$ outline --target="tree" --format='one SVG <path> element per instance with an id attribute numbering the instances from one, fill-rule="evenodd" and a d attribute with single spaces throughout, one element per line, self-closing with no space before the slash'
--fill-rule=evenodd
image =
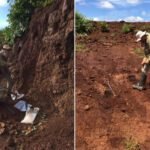
<path id="1" fill-rule="evenodd" d="M 10 5 L 10 11 L 8 15 L 8 21 L 10 26 L 5 30 L 5 34 L 7 38 L 6 42 L 7 41 L 12 44 L 15 38 L 15 37 L 22 36 L 22 35 L 27 29 L 29 25 L 30 20 L 33 12 L 36 8 L 43 7 L 44 7 L 52 3 L 53 0 L 8 0 L 8 2 Z"/>

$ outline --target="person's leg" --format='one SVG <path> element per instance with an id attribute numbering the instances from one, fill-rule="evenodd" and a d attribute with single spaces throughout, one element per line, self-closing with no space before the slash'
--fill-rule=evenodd
<path id="1" fill-rule="evenodd" d="M 1 70 L 2 76 L 6 79 L 8 83 L 7 85 L 8 91 L 8 93 L 9 95 L 12 89 L 13 84 L 13 80 L 12 80 L 10 72 L 8 68 L 6 67 L 2 67 Z"/>
<path id="2" fill-rule="evenodd" d="M 142 70 L 141 75 L 141 76 L 140 80 L 137 84 L 133 85 L 133 88 L 140 90 L 144 90 L 145 88 L 146 81 L 147 77 L 147 74 L 149 70 L 150 66 L 149 64 L 146 64 L 142 67 L 141 72 Z"/>

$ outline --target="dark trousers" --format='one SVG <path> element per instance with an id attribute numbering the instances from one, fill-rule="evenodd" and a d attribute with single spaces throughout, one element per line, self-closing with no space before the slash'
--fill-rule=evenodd
<path id="1" fill-rule="evenodd" d="M 13 83 L 11 76 L 11 74 L 7 66 L 1 66 L 0 68 L 0 72 L 1 76 L 7 80 L 7 81 L 8 95 L 10 93 L 12 89 Z"/>

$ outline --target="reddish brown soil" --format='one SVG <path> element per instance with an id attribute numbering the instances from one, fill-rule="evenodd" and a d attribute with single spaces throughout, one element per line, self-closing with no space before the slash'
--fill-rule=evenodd
<path id="1" fill-rule="evenodd" d="M 96 31 L 87 36 L 77 37 L 77 44 L 80 49 L 77 49 L 77 56 L 76 60 L 77 64 L 77 78 L 76 76 L 77 83 L 77 87 L 76 91 L 77 95 L 77 142 L 77 150 L 125 150 L 125 143 L 132 143 L 137 142 L 142 150 L 150 150 L 150 91 L 149 84 L 150 80 L 148 78 L 147 85 L 147 90 L 141 92 L 132 89 L 132 84 L 136 82 L 139 78 L 140 74 L 140 64 L 142 60 L 133 50 L 137 48 L 141 48 L 140 45 L 135 42 L 135 37 L 133 33 L 125 34 L 121 33 L 122 23 L 110 23 L 110 33 L 102 33 L 99 26 L 96 27 Z M 144 23 L 137 23 L 134 25 L 138 28 L 144 25 Z M 108 80 L 115 94 L 115 96 L 108 86 Z M 133 140 L 128 140 L 131 138 Z"/>
<path id="2" fill-rule="evenodd" d="M 74 145 L 74 124 L 73 95 L 74 84 L 73 83 L 74 76 L 73 61 L 74 54 L 73 41 L 74 10 L 73 9 L 74 2 L 65 0 L 56 0 L 52 5 L 42 9 L 35 10 L 30 23 L 28 31 L 22 37 L 17 39 L 12 52 L 11 57 L 9 60 L 11 64 L 10 68 L 14 81 L 14 85 L 13 90 L 17 89 L 20 93 L 24 93 L 26 96 L 26 101 L 30 103 L 34 106 L 39 107 L 40 111 L 35 121 L 34 125 L 25 125 L 20 123 L 24 115 L 14 109 L 13 105 L 0 104 L 0 132 L 5 127 L 5 130 L 0 136 L 0 150 L 68 150 L 72 150 Z M 3 127 L 3 122 L 6 126 Z"/>

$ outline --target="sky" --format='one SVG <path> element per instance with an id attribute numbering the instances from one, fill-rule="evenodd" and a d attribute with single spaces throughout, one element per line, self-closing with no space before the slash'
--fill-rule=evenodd
<path id="1" fill-rule="evenodd" d="M 144 21 L 149 21 L 150 23 L 150 0 L 75 0 L 76 6 L 76 10 L 81 13 L 88 18 L 97 21 L 101 20 L 110 21 L 118 21 L 122 20 L 131 22 Z M 9 12 L 9 5 L 7 4 L 7 0 L 0 0 L 0 30 L 8 25 L 7 19 L 7 15 Z"/>
<path id="2" fill-rule="evenodd" d="M 7 0 L 0 0 L 0 29 L 4 28 L 4 27 L 8 26 L 7 17 L 8 12 L 9 14 L 9 6 L 7 2 Z"/>
<path id="3" fill-rule="evenodd" d="M 130 22 L 149 22 L 150 20 L 150 0 L 75 0 L 76 6 L 76 10 L 88 18 L 93 20 L 96 21 L 120 21 L 122 20 Z"/>

